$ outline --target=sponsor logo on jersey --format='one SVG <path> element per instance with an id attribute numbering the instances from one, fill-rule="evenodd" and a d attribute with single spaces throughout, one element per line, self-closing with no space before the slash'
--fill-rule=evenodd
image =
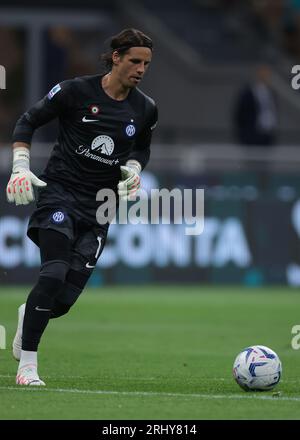
<path id="1" fill-rule="evenodd" d="M 131 137 L 135 134 L 136 130 L 134 125 L 130 124 L 126 126 L 126 132 L 127 136 Z"/>
<path id="2" fill-rule="evenodd" d="M 92 151 L 97 151 L 101 153 L 109 156 L 113 153 L 114 149 L 114 142 L 112 138 L 108 136 L 104 135 L 99 135 L 92 141 L 91 148 Z"/>
<path id="3" fill-rule="evenodd" d="M 58 84 L 54 86 L 50 91 L 47 96 L 48 96 L 48 99 L 51 100 L 55 94 L 59 92 L 61 90 L 61 86 Z"/>
<path id="4" fill-rule="evenodd" d="M 96 115 L 100 112 L 100 108 L 96 105 L 90 105 L 88 108 L 90 113 L 94 114 L 92 115 Z"/>
<path id="5" fill-rule="evenodd" d="M 114 166 L 119 164 L 119 159 L 111 159 L 100 156 L 97 154 L 95 154 L 91 153 L 90 148 L 83 145 L 79 145 L 75 151 L 76 154 L 81 155 L 92 160 L 99 161 L 97 162 L 103 163 L 107 165 Z"/>
<path id="6" fill-rule="evenodd" d="M 52 219 L 54 223 L 59 224 L 63 222 L 65 218 L 65 216 L 63 212 L 59 211 L 56 212 L 52 215 Z"/>

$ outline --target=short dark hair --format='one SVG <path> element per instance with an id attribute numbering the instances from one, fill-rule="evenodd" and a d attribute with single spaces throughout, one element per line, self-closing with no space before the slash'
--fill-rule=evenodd
<path id="1" fill-rule="evenodd" d="M 101 55 L 101 59 L 105 64 L 106 68 L 111 69 L 113 64 L 112 59 L 112 55 L 114 51 L 117 51 L 120 55 L 124 54 L 132 47 L 146 47 L 153 50 L 153 44 L 151 38 L 145 34 L 141 31 L 133 28 L 129 28 L 123 30 L 119 33 L 111 37 L 110 42 L 110 50 L 107 52 Z"/>

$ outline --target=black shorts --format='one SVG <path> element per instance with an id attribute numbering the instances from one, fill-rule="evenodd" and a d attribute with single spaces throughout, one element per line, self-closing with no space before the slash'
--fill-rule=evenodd
<path id="1" fill-rule="evenodd" d="M 42 192 L 38 197 L 37 208 L 30 217 L 27 232 L 28 237 L 39 247 L 39 229 L 51 229 L 59 232 L 68 237 L 72 244 L 72 249 L 71 268 L 77 271 L 81 271 L 89 274 L 94 267 L 103 250 L 106 240 L 109 224 L 103 225 L 97 224 L 96 219 L 92 214 L 92 210 L 87 214 L 87 210 L 80 210 L 80 202 L 75 203 L 76 209 L 72 209 L 74 201 L 68 192 L 61 189 L 57 193 L 57 186 L 47 185 L 47 191 Z M 93 222 L 89 221 L 94 218 Z M 55 194 L 52 193 L 55 189 Z"/>

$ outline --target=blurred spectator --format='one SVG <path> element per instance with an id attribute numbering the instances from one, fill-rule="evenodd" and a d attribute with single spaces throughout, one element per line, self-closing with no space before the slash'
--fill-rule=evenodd
<path id="1" fill-rule="evenodd" d="M 234 110 L 234 122 L 238 143 L 246 145 L 255 145 L 270 146 L 274 144 L 276 140 L 276 135 L 278 120 L 278 109 L 275 95 L 270 84 L 272 72 L 268 65 L 261 65 L 256 69 L 253 81 L 245 86 L 238 94 Z"/>

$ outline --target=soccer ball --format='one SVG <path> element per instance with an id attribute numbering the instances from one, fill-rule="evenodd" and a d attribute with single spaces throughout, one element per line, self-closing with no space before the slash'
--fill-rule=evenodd
<path id="1" fill-rule="evenodd" d="M 260 391 L 271 390 L 279 383 L 282 372 L 282 367 L 281 362 L 277 354 L 269 348 L 261 345 L 248 347 L 241 351 L 236 358 L 233 365 L 233 374 L 234 378 L 240 387 L 247 391 L 251 390 L 254 391 Z"/>

